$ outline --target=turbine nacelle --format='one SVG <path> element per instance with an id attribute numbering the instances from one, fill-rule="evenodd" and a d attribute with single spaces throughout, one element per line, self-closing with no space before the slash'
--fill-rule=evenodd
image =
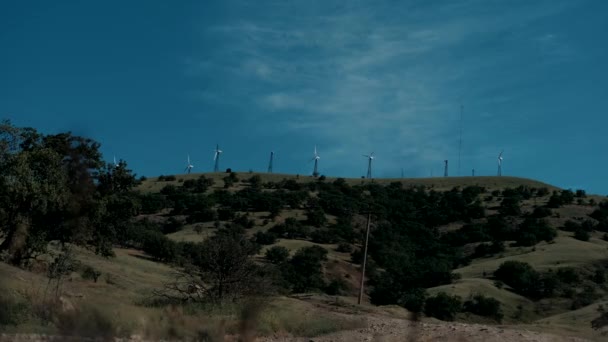
<path id="1" fill-rule="evenodd" d="M 185 171 L 188 173 L 190 173 L 192 168 L 195 166 L 191 164 L 190 158 L 188 154 L 187 159 L 187 165 Z"/>
<path id="2" fill-rule="evenodd" d="M 216 145 L 216 149 L 214 150 L 215 154 L 214 152 L 214 158 L 212 159 L 216 160 L 219 156 L 219 154 L 223 153 L 223 151 L 219 149 L 219 145 Z"/>
<path id="3" fill-rule="evenodd" d="M 315 144 L 314 153 L 314 157 L 310 160 L 312 161 L 321 159 L 320 158 L 320 157 L 317 151 L 317 148 Z"/>

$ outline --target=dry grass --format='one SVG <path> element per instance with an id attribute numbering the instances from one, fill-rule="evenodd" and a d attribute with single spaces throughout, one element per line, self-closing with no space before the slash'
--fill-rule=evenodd
<path id="1" fill-rule="evenodd" d="M 423 186 L 432 188 L 436 190 L 448 190 L 456 186 L 462 187 L 475 185 L 485 187 L 490 190 L 501 189 L 508 187 L 517 187 L 521 185 L 532 187 L 546 187 L 550 190 L 558 189 L 557 187 L 537 181 L 529 179 L 516 177 L 507 177 L 480 176 L 476 177 L 443 177 L 421 178 L 387 178 L 370 180 L 357 178 L 344 178 L 348 184 L 353 185 L 363 184 L 369 182 L 386 185 L 392 182 L 401 182 L 405 187 L 414 186 Z M 214 180 L 214 185 L 211 190 L 223 188 L 223 179 L 227 174 L 223 172 L 217 173 L 199 173 L 176 175 L 176 181 L 157 181 L 157 177 L 149 178 L 139 186 L 139 190 L 143 192 L 158 192 L 163 187 L 168 184 L 180 185 L 180 181 L 191 179 L 195 179 L 203 175 Z M 237 190 L 246 186 L 245 180 L 254 175 L 259 175 L 263 182 L 278 182 L 284 179 L 294 179 L 301 183 L 316 181 L 316 179 L 310 176 L 301 175 L 297 177 L 292 174 L 277 174 L 240 172 L 236 171 L 240 180 L 232 189 Z M 327 177 L 325 182 L 331 182 L 338 178 L 335 177 Z"/>
<path id="2" fill-rule="evenodd" d="M 504 322 L 507 323 L 519 321 L 530 321 L 538 317 L 533 314 L 534 304 L 531 300 L 519 295 L 505 289 L 500 289 L 495 286 L 492 280 L 488 279 L 472 278 L 468 278 L 457 281 L 452 284 L 435 287 L 428 290 L 429 294 L 433 295 L 441 292 L 445 292 L 451 295 L 459 295 L 464 301 L 472 294 L 482 294 L 485 296 L 493 297 L 501 302 L 504 315 Z M 518 306 L 523 307 L 523 313 L 522 317 L 516 320 L 512 318 L 518 310 Z"/>
<path id="3" fill-rule="evenodd" d="M 11 328 L 11 332 L 40 332 L 67 335 L 94 336 L 126 335 L 133 334 L 152 339 L 170 338 L 183 339 L 206 336 L 212 340 L 225 334 L 244 334 L 249 336 L 263 334 L 279 334 L 294 336 L 312 336 L 361 326 L 361 320 L 342 318 L 295 299 L 281 298 L 246 304 L 225 304 L 221 306 L 191 306 L 181 307 L 140 305 L 149 296 L 153 288 L 157 288 L 171 277 L 171 269 L 164 265 L 147 260 L 143 254 L 134 250 L 116 249 L 116 258 L 107 260 L 84 250 L 77 250 L 76 256 L 82 262 L 93 267 L 103 273 L 97 283 L 84 280 L 77 274 L 72 274 L 63 286 L 61 305 L 45 294 L 46 279 L 43 275 L 28 272 L 0 263 L 0 279 L 10 279 L 2 285 L 29 300 L 30 304 L 41 312 L 51 307 L 67 307 L 67 311 L 54 315 L 54 324 L 49 326 L 38 320 L 29 321 Z"/>
<path id="4" fill-rule="evenodd" d="M 505 255 L 487 259 L 477 259 L 468 266 L 453 271 L 456 273 L 460 273 L 463 278 L 483 278 L 483 272 L 491 274 L 504 262 L 510 260 L 515 260 L 529 263 L 536 269 L 542 271 L 552 268 L 569 266 L 576 267 L 593 263 L 599 261 L 608 259 L 608 242 L 595 238 L 590 239 L 588 242 L 581 241 L 571 238 L 572 233 L 559 232 L 559 236 L 556 238 L 554 243 L 542 243 L 534 247 L 522 248 L 520 254 L 509 255 L 509 251 L 513 251 L 513 248 L 509 248 Z"/>
<path id="5" fill-rule="evenodd" d="M 608 307 L 608 301 L 605 301 L 587 306 L 577 310 L 562 313 L 541 319 L 529 325 L 515 325 L 514 328 L 517 328 L 564 335 L 577 336 L 597 341 L 607 341 L 607 330 L 599 331 L 593 330 L 590 322 L 599 316 L 597 309 L 600 304 Z"/>

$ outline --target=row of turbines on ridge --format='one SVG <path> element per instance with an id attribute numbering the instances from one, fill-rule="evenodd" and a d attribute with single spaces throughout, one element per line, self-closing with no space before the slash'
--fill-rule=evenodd
<path id="1" fill-rule="evenodd" d="M 317 177 L 320 175 L 318 170 L 320 157 L 315 144 L 313 158 L 309 162 L 314 162 L 312 177 Z M 369 154 L 362 155 L 367 159 L 367 172 L 365 178 L 372 179 L 372 163 L 375 158 L 373 151 Z M 224 152 L 219 148 L 219 144 L 216 144 L 213 160 L 214 160 L 214 165 L 213 172 L 219 172 L 219 167 L 220 155 Z M 498 170 L 497 175 L 502 177 L 502 164 L 503 158 L 502 156 L 504 151 L 502 150 L 498 156 Z M 270 151 L 270 156 L 267 173 L 273 173 L 274 151 Z M 192 163 L 189 155 L 187 155 L 187 163 L 184 172 L 190 174 L 194 166 Z M 448 160 L 444 160 L 444 177 L 448 177 Z M 114 156 L 114 165 L 119 166 Z M 475 171 L 473 168 L 472 172 L 472 176 L 475 176 Z M 403 170 L 402 172 L 402 179 L 403 177 Z"/>

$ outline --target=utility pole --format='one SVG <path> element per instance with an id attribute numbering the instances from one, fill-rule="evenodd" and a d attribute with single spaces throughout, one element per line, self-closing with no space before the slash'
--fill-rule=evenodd
<path id="1" fill-rule="evenodd" d="M 366 233 L 364 249 L 364 253 L 362 265 L 362 269 L 360 285 L 360 289 L 358 299 L 358 304 L 360 305 L 361 303 L 364 291 L 365 274 L 367 257 L 367 253 L 369 236 L 371 220 L 371 209 L 368 213 L 367 222 Z"/>

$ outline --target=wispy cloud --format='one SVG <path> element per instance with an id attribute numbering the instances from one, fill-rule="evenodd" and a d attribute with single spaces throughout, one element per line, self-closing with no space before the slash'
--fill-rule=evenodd
<path id="1" fill-rule="evenodd" d="M 506 12 L 502 8 L 480 10 L 481 1 L 467 1 L 454 5 L 428 7 L 425 3 L 411 2 L 404 5 L 394 2 L 383 2 L 370 7 L 361 1 L 342 6 L 342 2 L 320 6 L 296 1 L 286 5 L 281 2 L 263 9 L 272 15 L 244 15 L 237 20 L 206 28 L 205 35 L 221 39 L 223 43 L 202 59 L 193 58 L 188 68 L 191 74 L 213 70 L 232 80 L 229 85 L 231 91 L 238 93 L 240 88 L 257 89 L 239 100 L 257 108 L 260 114 L 282 128 L 298 132 L 314 130 L 317 140 L 324 142 L 324 165 L 335 167 L 357 163 L 336 158 L 347 154 L 358 155 L 362 151 L 375 150 L 384 169 L 393 172 L 407 163 L 409 170 L 428 169 L 428 165 L 455 155 L 458 127 L 458 104 L 488 92 L 474 84 L 475 77 L 485 70 L 503 67 L 519 51 L 501 51 L 501 42 L 495 37 L 510 36 L 509 30 L 517 30 L 539 19 L 564 9 L 552 2 L 515 6 Z M 556 38 L 552 33 L 533 38 L 545 52 L 557 53 Z M 472 43 L 490 45 L 488 51 L 477 55 L 467 50 Z M 491 121 L 495 113 L 487 110 L 479 113 L 480 120 Z M 497 99 L 476 98 L 479 101 L 510 101 L 503 93 Z M 516 77 L 508 74 L 502 82 L 517 82 Z"/>

